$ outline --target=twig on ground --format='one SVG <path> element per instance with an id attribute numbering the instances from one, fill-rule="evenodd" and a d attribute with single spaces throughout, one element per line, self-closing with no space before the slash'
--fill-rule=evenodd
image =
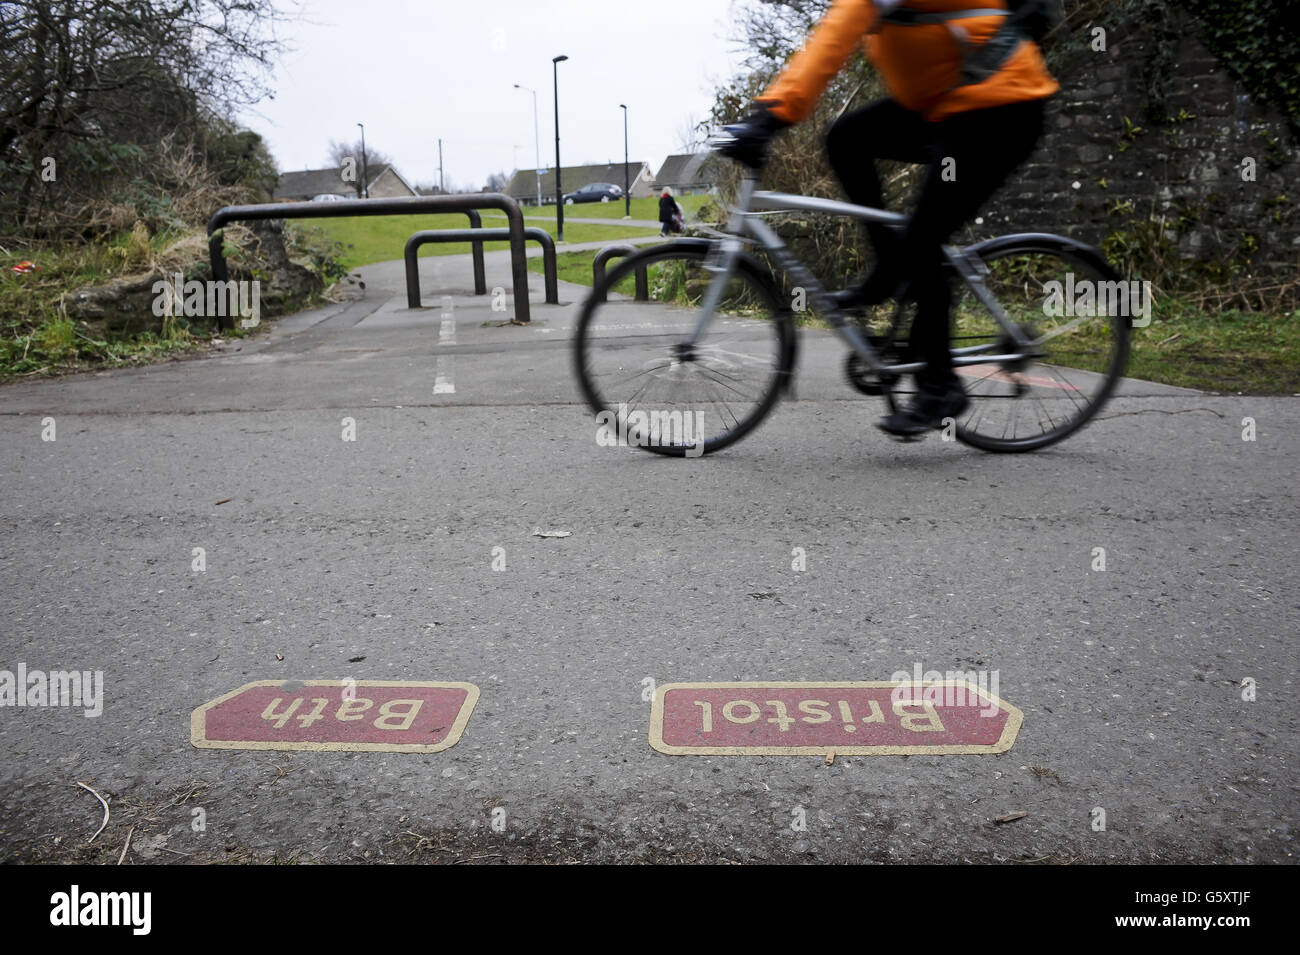
<path id="1" fill-rule="evenodd" d="M 116 864 L 121 865 L 125 858 L 130 845 L 132 836 L 134 831 L 135 825 L 133 824 L 130 828 L 125 842 L 118 860 Z"/>
<path id="2" fill-rule="evenodd" d="M 97 798 L 104 808 L 104 815 L 100 826 L 90 838 L 88 844 L 93 842 L 96 837 L 103 831 L 109 821 L 110 815 L 109 807 L 108 803 L 97 791 L 83 783 L 77 781 L 76 785 L 88 791 Z"/>

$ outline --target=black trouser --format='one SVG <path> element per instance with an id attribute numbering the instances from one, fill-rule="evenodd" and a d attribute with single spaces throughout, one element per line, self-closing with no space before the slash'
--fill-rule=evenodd
<path id="1" fill-rule="evenodd" d="M 826 137 L 830 162 L 852 203 L 882 208 L 881 183 L 873 160 L 882 158 L 930 165 L 914 212 L 901 238 L 890 227 L 869 223 L 867 230 L 886 268 L 898 268 L 910 280 L 917 305 L 909 343 L 913 359 L 927 361 L 927 369 L 917 377 L 919 385 L 933 391 L 945 391 L 957 385 L 949 353 L 949 317 L 951 289 L 941 274 L 941 247 L 960 226 L 971 219 L 1010 173 L 1030 155 L 1043 130 L 1044 100 L 1035 100 L 964 112 L 938 122 L 928 122 L 888 98 L 840 118 Z"/>

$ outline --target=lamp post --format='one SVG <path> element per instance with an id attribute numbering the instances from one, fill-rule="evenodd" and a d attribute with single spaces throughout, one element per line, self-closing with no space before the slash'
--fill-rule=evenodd
<path id="1" fill-rule="evenodd" d="M 537 96 L 536 91 L 528 87 L 515 83 L 515 88 L 531 92 L 533 97 L 535 128 L 535 145 L 536 161 L 535 170 L 536 174 L 537 204 L 540 210 L 542 203 L 541 181 L 540 148 Z"/>
<path id="2" fill-rule="evenodd" d="M 557 215 L 557 242 L 563 242 L 563 195 L 561 177 L 560 145 L 558 99 L 558 63 L 568 60 L 567 54 L 553 57 L 553 76 L 555 107 L 556 189 Z"/>
<path id="3" fill-rule="evenodd" d="M 363 198 L 369 198 L 368 189 L 368 174 L 364 135 L 364 123 L 357 123 L 361 130 L 362 164 L 362 186 Z"/>
<path id="4" fill-rule="evenodd" d="M 619 104 L 624 113 L 625 153 L 624 172 L 625 214 L 624 218 L 630 218 L 630 190 L 628 164 L 628 107 L 624 104 Z"/>

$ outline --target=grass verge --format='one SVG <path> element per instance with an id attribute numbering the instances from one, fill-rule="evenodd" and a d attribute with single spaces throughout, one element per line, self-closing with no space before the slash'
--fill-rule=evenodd
<path id="1" fill-rule="evenodd" d="M 1128 377 L 1181 387 L 1226 394 L 1283 395 L 1300 394 L 1300 311 L 1278 312 L 1209 309 L 1188 300 L 1172 297 L 1158 301 L 1149 326 L 1132 330 L 1130 359 L 1125 373 Z M 591 287 L 594 251 L 561 253 L 556 260 L 560 280 Z M 1091 370 L 1099 344 L 1079 338 L 1077 354 L 1070 339 L 1056 340 L 1054 356 L 1060 359 L 1072 356 L 1071 365 Z M 662 291 L 674 304 L 685 304 L 680 284 L 657 282 L 652 274 L 652 297 Z M 800 324 L 822 328 L 829 327 L 811 311 L 800 313 Z M 542 272 L 541 259 L 529 259 L 529 269 Z"/>
<path id="2" fill-rule="evenodd" d="M 208 345 L 212 335 L 194 332 L 183 319 L 165 319 L 160 330 L 116 339 L 68 317 L 59 306 L 63 293 L 140 271 L 151 257 L 162 252 L 174 237 L 162 236 L 147 239 L 135 232 L 108 242 L 71 247 L 51 246 L 10 250 L 0 255 L 0 361 L 0 380 L 101 367 L 117 367 L 150 362 Z M 14 267 L 25 260 L 35 264 L 40 271 L 14 272 Z"/>
<path id="3" fill-rule="evenodd" d="M 382 216 L 317 220 L 308 225 L 298 225 L 303 232 L 316 238 L 338 243 L 342 248 L 339 260 L 349 269 L 378 262 L 400 259 L 407 241 L 412 233 L 423 230 L 460 229 L 469 227 L 468 217 L 461 213 L 423 216 Z M 656 234 L 653 229 L 625 226 L 618 220 L 612 220 L 610 225 L 578 223 L 566 223 L 565 238 L 567 242 L 615 241 L 622 238 Z M 470 250 L 467 242 L 423 245 L 419 251 L 420 257 L 463 254 Z M 505 215 L 497 217 L 485 212 L 481 216 L 485 228 L 505 227 Z M 555 236 L 555 225 L 553 221 L 525 221 L 526 226 L 540 226 Z M 509 249 L 506 242 L 485 242 L 485 250 Z"/>
<path id="4" fill-rule="evenodd" d="M 623 201 L 608 203 L 588 203 L 565 206 L 565 218 L 597 218 L 619 220 L 623 218 L 625 205 Z M 658 196 L 631 199 L 631 219 L 658 221 Z M 695 221 L 701 209 L 716 201 L 712 196 L 702 194 L 675 197 L 685 211 L 688 221 Z M 555 217 L 555 209 L 553 205 L 540 208 L 534 205 L 526 205 L 522 207 L 524 217 Z"/>

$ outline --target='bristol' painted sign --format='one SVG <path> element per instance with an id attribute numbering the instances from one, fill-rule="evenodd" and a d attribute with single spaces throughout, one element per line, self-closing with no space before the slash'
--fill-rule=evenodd
<path id="1" fill-rule="evenodd" d="M 988 754 L 1006 752 L 1013 744 L 1024 716 L 1019 710 L 983 689 L 967 682 L 951 680 L 928 683 L 902 682 L 815 682 L 667 683 L 656 688 L 651 714 L 650 743 L 655 750 L 670 755 L 841 755 Z"/>

